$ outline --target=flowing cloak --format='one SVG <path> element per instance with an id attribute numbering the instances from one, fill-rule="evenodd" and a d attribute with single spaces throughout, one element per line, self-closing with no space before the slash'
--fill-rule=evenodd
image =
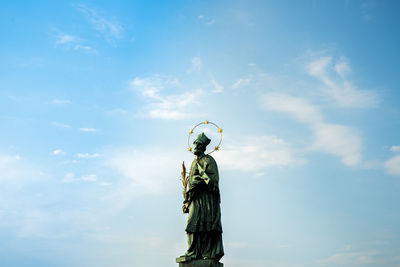
<path id="1" fill-rule="evenodd" d="M 219 180 L 218 169 L 214 158 L 208 155 L 205 155 L 198 159 L 196 158 L 192 163 L 189 175 L 188 193 L 189 211 L 186 232 L 190 233 L 207 232 L 222 233 L 220 205 Z"/>

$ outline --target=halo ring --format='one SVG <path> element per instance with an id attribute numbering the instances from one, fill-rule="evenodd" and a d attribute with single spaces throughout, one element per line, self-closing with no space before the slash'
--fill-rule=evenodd
<path id="1" fill-rule="evenodd" d="M 196 128 L 201 125 L 206 125 L 210 124 L 216 127 L 217 128 L 220 135 L 220 139 L 218 145 L 214 147 L 214 148 L 211 152 L 207 153 L 207 155 L 212 153 L 220 149 L 220 146 L 222 142 L 223 130 L 216 124 L 212 122 L 206 120 L 206 121 L 199 123 L 192 128 L 189 132 L 188 139 L 188 151 L 192 153 L 194 153 L 192 148 L 190 145 L 190 138 Z"/>

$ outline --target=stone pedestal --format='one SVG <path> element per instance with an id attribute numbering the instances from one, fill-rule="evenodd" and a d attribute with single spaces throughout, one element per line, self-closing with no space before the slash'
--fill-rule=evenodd
<path id="1" fill-rule="evenodd" d="M 192 260 L 188 257 L 182 256 L 178 258 L 176 258 L 176 262 L 179 263 L 179 267 L 223 267 L 223 264 L 215 260 L 211 259 L 204 259 Z"/>

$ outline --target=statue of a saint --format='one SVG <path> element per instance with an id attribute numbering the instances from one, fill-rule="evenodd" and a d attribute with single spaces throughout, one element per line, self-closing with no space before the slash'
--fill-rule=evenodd
<path id="1" fill-rule="evenodd" d="M 208 259 L 218 261 L 224 255 L 222 239 L 222 233 L 220 204 L 219 177 L 217 165 L 213 157 L 205 154 L 206 146 L 212 141 L 203 133 L 199 134 L 194 142 L 194 153 L 196 157 L 192 163 L 188 179 L 188 189 L 186 193 L 186 197 L 183 207 L 183 212 L 188 213 L 188 217 L 186 229 L 188 241 L 188 249 L 184 257 L 192 260 L 197 259 Z"/>

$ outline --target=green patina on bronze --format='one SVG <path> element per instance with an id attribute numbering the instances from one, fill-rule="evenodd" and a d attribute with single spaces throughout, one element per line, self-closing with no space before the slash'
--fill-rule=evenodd
<path id="1" fill-rule="evenodd" d="M 184 257 L 188 261 L 197 259 L 209 259 L 217 261 L 224 255 L 222 240 L 222 233 L 221 218 L 218 168 L 216 162 L 212 156 L 204 154 L 206 147 L 211 141 L 204 133 L 198 135 L 194 143 L 194 153 L 196 157 L 193 161 L 189 172 L 188 187 L 183 207 L 183 212 L 188 213 L 188 217 L 186 229 L 188 240 L 188 249 Z"/>

